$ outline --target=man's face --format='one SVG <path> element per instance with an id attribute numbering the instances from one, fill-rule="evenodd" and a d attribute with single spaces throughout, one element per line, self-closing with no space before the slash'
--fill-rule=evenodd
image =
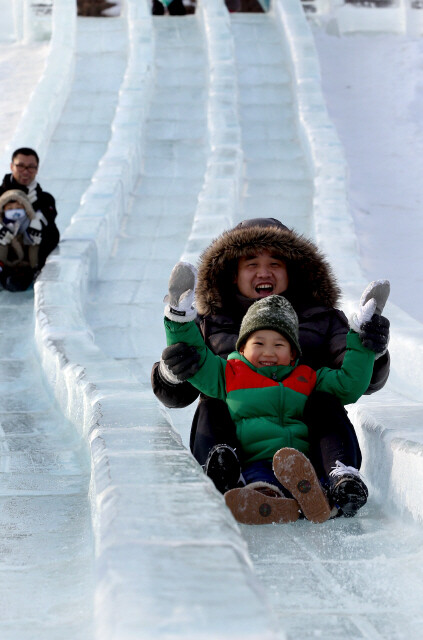
<path id="1" fill-rule="evenodd" d="M 34 179 L 38 170 L 38 164 L 35 156 L 31 155 L 18 154 L 10 164 L 13 177 L 18 183 L 24 186 L 28 186 Z"/>
<path id="2" fill-rule="evenodd" d="M 257 254 L 241 258 L 238 263 L 238 270 L 235 278 L 235 282 L 240 293 L 246 297 L 257 299 L 263 298 L 273 294 L 282 294 L 288 287 L 288 275 L 285 262 L 281 259 L 272 255 L 269 252 L 265 251 Z"/>

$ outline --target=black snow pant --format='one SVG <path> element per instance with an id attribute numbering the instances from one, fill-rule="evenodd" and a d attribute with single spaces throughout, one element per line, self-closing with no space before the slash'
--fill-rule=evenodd
<path id="1" fill-rule="evenodd" d="M 353 427 L 343 406 L 336 397 L 328 393 L 317 391 L 311 394 L 306 404 L 303 419 L 309 428 L 310 448 L 310 458 L 322 483 L 326 484 L 329 472 L 334 467 L 337 460 L 348 466 L 352 466 L 359 469 L 361 465 L 361 453 L 358 441 Z M 194 456 L 200 465 L 204 466 L 210 449 L 217 444 L 226 444 L 235 449 L 242 465 L 242 453 L 236 435 L 235 426 L 230 416 L 227 406 L 223 401 L 202 397 L 198 405 L 193 421 L 190 439 L 190 448 Z"/>
<path id="2" fill-rule="evenodd" d="M 4 289 L 14 292 L 24 291 L 28 289 L 32 283 L 34 278 L 34 270 L 28 265 L 18 265 L 10 267 L 3 266 L 0 275 L 0 283 Z"/>
<path id="3" fill-rule="evenodd" d="M 200 465 L 204 467 L 210 450 L 217 444 L 226 444 L 232 447 L 236 452 L 241 461 L 241 451 L 236 435 L 236 428 L 230 416 L 226 403 L 222 401 L 204 396 L 200 396 L 200 400 L 193 418 L 190 436 L 190 448 L 193 455 Z"/>
<path id="4" fill-rule="evenodd" d="M 354 428 L 348 417 L 347 413 L 340 401 L 331 394 L 317 391 L 312 393 L 306 404 L 303 418 L 309 429 L 310 451 L 310 458 L 322 483 L 326 484 L 330 472 L 338 460 L 346 465 L 359 469 L 361 465 L 362 459 L 360 448 Z"/>

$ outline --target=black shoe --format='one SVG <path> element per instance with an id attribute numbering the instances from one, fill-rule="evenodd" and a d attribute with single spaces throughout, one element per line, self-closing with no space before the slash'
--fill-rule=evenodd
<path id="1" fill-rule="evenodd" d="M 229 490 L 240 486 L 241 466 L 235 451 L 229 445 L 221 444 L 213 447 L 210 451 L 204 467 L 205 474 L 212 480 L 216 487 L 222 494 Z"/>
<path id="2" fill-rule="evenodd" d="M 170 15 L 175 16 L 179 16 L 186 15 L 186 9 L 182 1 L 183 0 L 172 0 L 168 6 L 168 10 Z"/>
<path id="3" fill-rule="evenodd" d="M 165 13 L 165 9 L 163 4 L 158 0 L 153 0 L 152 3 L 152 15 L 164 15 Z"/>
<path id="4" fill-rule="evenodd" d="M 368 489 L 362 480 L 358 475 L 345 473 L 347 474 L 336 476 L 332 478 L 329 493 L 329 498 L 332 504 L 338 508 L 345 517 L 354 517 L 360 508 L 366 504 L 368 495 Z"/>

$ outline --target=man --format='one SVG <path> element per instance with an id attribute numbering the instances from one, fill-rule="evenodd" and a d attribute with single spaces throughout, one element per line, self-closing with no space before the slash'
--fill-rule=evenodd
<path id="1" fill-rule="evenodd" d="M 348 322 L 344 314 L 336 307 L 341 293 L 330 267 L 314 244 L 274 219 L 253 219 L 244 222 L 215 239 L 202 255 L 199 264 L 196 304 L 199 315 L 197 322 L 206 344 L 213 352 L 225 358 L 234 350 L 243 316 L 256 299 L 280 293 L 291 302 L 299 318 L 299 335 L 302 354 L 301 363 L 316 369 L 323 367 L 340 368 L 345 353 Z M 237 456 L 239 449 L 234 427 L 224 402 L 201 395 L 193 421 L 190 446 L 194 456 L 222 493 L 237 485 L 241 468 Z M 304 419 L 309 428 L 313 451 L 312 460 L 320 478 L 327 458 L 335 456 L 341 462 L 348 460 L 356 469 L 360 468 L 361 454 L 354 430 L 343 407 L 330 393 L 314 392 L 306 404 Z M 152 385 L 155 396 L 169 408 L 186 407 L 198 397 L 198 391 L 186 381 L 199 369 L 197 353 L 182 342 L 164 349 L 160 362 L 152 367 Z M 367 393 L 372 393 L 383 387 L 389 375 L 389 355 L 387 351 L 390 324 L 383 316 L 375 314 L 366 328 L 368 339 L 378 353 Z"/>
<path id="2" fill-rule="evenodd" d="M 7 191 L 17 189 L 23 191 L 30 201 L 35 212 L 38 223 L 38 235 L 34 234 L 34 243 L 39 244 L 38 263 L 38 271 L 43 267 L 48 256 L 58 244 L 60 237 L 55 221 L 57 214 L 55 200 L 51 194 L 44 191 L 36 180 L 39 164 L 39 158 L 36 152 L 30 148 L 23 147 L 17 149 L 13 152 L 10 167 L 12 172 L 5 175 L 0 190 L 0 196 Z"/>

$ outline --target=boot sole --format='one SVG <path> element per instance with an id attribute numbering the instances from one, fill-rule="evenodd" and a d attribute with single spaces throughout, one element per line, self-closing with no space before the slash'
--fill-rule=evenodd
<path id="1" fill-rule="evenodd" d="M 295 500 L 281 497 L 273 497 L 267 496 L 247 486 L 247 487 L 233 489 L 228 491 L 224 495 L 225 501 L 237 522 L 244 524 L 255 525 L 295 522 L 299 516 L 299 506 Z"/>
<path id="2" fill-rule="evenodd" d="M 345 481 L 340 483 L 335 489 L 333 493 L 332 498 L 335 504 L 341 511 L 344 517 L 354 517 L 359 510 L 367 503 L 368 494 L 363 487 L 358 487 L 354 480 L 346 479 Z"/>
<path id="3" fill-rule="evenodd" d="M 317 523 L 322 523 L 329 519 L 331 512 L 330 506 L 311 463 L 305 455 L 295 449 L 287 448 L 283 448 L 274 454 L 273 463 L 273 469 L 276 476 L 279 481 L 292 495 L 298 503 L 305 517 L 312 522 Z"/>
<path id="4" fill-rule="evenodd" d="M 212 449 L 210 456 L 206 464 L 205 471 L 206 475 L 210 478 L 220 492 L 224 494 L 229 489 L 236 487 L 240 477 L 241 472 L 241 468 L 234 452 L 223 446 L 217 446 Z"/>

